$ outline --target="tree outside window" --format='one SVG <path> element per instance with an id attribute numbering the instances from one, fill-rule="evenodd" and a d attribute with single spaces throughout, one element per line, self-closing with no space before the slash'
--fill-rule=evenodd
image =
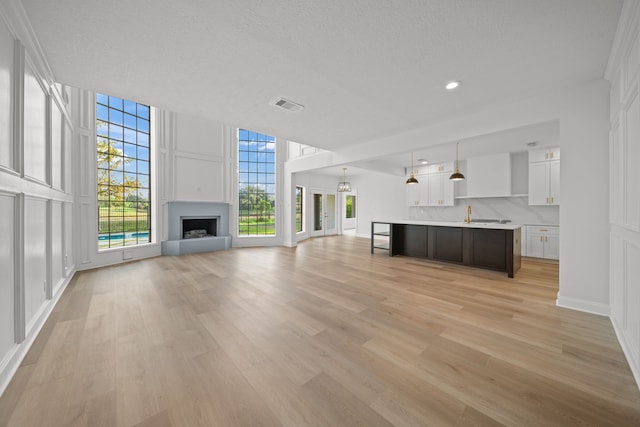
<path id="1" fill-rule="evenodd" d="M 347 195 L 346 198 L 346 218 L 348 219 L 355 218 L 356 216 L 356 196 L 352 195 Z"/>

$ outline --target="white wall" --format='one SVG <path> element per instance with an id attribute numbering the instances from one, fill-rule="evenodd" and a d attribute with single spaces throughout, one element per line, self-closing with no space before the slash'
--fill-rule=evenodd
<path id="1" fill-rule="evenodd" d="M 610 131 L 610 177 L 609 181 L 611 192 L 609 217 L 610 255 L 610 283 L 611 319 L 636 381 L 640 384 L 640 166 L 640 96 L 639 92 L 640 78 L 640 4 L 636 1 L 627 1 L 624 5 L 618 30 L 607 71 L 607 77 L 612 83 L 610 113 L 611 124 Z"/>
<path id="2" fill-rule="evenodd" d="M 68 88 L 56 84 L 31 32 L 24 10 L 19 2 L 0 2 L 0 394 L 4 390 L 75 271 L 71 225 L 74 221 L 72 208 L 74 201 L 70 177 L 73 169 L 70 144 L 73 129 L 70 117 Z"/>
<path id="3" fill-rule="evenodd" d="M 358 175 L 350 179 L 353 188 L 357 190 L 358 194 L 357 207 L 357 237 L 371 237 L 371 221 L 407 217 L 408 209 L 405 196 L 404 189 L 406 178 L 380 173 L 371 172 Z M 398 191 L 399 186 L 403 191 Z"/>

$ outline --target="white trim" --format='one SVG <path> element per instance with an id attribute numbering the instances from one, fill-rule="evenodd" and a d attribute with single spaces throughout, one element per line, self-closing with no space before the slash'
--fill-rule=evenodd
<path id="1" fill-rule="evenodd" d="M 573 298 L 569 297 L 565 297 L 558 295 L 556 302 L 557 306 L 598 315 L 609 317 L 610 315 L 610 308 L 608 304 L 597 303 L 581 299 Z"/>

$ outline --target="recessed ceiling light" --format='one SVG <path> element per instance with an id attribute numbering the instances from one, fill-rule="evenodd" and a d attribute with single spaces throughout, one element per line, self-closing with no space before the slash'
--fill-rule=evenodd
<path id="1" fill-rule="evenodd" d="M 447 90 L 451 90 L 455 89 L 459 87 L 461 83 L 460 81 L 449 81 L 445 86 L 445 87 Z"/>
<path id="2" fill-rule="evenodd" d="M 420 158 L 416 160 L 422 164 L 428 164 L 428 160 L 423 158 Z"/>

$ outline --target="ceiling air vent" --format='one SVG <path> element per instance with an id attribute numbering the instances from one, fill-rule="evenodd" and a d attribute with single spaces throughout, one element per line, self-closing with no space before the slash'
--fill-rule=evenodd
<path id="1" fill-rule="evenodd" d="M 302 105 L 284 98 L 278 98 L 270 104 L 284 109 L 290 111 L 299 111 L 303 109 L 305 107 Z"/>

